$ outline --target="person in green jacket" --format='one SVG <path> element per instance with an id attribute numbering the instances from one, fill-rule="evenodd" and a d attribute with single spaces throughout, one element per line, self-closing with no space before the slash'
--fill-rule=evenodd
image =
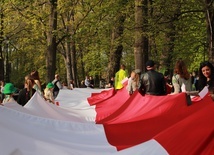
<path id="1" fill-rule="evenodd" d="M 123 88 L 123 84 L 121 83 L 122 81 L 123 80 L 128 77 L 128 74 L 126 70 L 126 66 L 123 64 L 121 64 L 120 69 L 117 73 L 116 71 L 115 78 L 115 89 L 117 90 Z"/>

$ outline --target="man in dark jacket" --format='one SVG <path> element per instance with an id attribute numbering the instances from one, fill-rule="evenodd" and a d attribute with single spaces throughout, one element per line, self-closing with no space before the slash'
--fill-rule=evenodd
<path id="1" fill-rule="evenodd" d="M 166 95 L 166 85 L 165 81 L 164 76 L 162 73 L 155 71 L 155 62 L 152 60 L 148 60 L 146 63 L 146 67 L 147 71 L 141 75 L 141 82 L 139 90 L 141 93 L 142 94 L 155 95 L 159 96 L 162 95 Z"/>

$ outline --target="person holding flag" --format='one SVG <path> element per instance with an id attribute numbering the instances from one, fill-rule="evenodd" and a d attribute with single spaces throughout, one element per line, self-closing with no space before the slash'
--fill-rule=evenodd
<path id="1" fill-rule="evenodd" d="M 199 73 L 199 82 L 198 80 L 199 87 L 199 91 L 200 91 L 206 86 L 208 87 L 209 91 L 210 94 L 213 100 L 214 100 L 214 68 L 212 64 L 208 61 L 205 61 L 200 64 Z"/>
<path id="2" fill-rule="evenodd" d="M 141 75 L 140 82 L 139 92 L 143 95 L 145 94 L 149 95 L 153 95 L 157 96 L 166 95 L 166 84 L 164 76 L 162 73 L 156 71 L 155 62 L 152 60 L 148 60 L 146 63 L 146 69 L 147 71 Z"/>
<path id="3" fill-rule="evenodd" d="M 126 66 L 123 64 L 121 64 L 120 69 L 117 73 L 116 71 L 115 78 L 115 89 L 118 90 L 122 88 L 123 88 L 123 86 L 122 81 L 126 78 L 128 77 L 128 72 L 127 74 Z"/>

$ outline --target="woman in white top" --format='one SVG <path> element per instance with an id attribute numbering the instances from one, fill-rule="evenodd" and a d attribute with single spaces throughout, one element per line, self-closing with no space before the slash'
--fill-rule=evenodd
<path id="1" fill-rule="evenodd" d="M 132 71 L 131 74 L 130 78 L 128 79 L 128 83 L 127 88 L 128 92 L 130 95 L 134 93 L 134 90 L 135 92 L 138 88 L 139 84 L 139 75 L 134 71 Z"/>
<path id="2" fill-rule="evenodd" d="M 70 80 L 70 89 L 73 90 L 74 88 L 74 80 Z"/>
<path id="3" fill-rule="evenodd" d="M 172 78 L 172 84 L 174 88 L 174 90 L 173 94 L 176 94 L 182 92 L 191 91 L 192 89 L 192 83 L 191 79 L 190 74 L 187 69 L 185 64 L 183 60 L 179 59 L 176 63 L 174 69 L 174 74 Z"/>
<path id="4" fill-rule="evenodd" d="M 39 74 L 40 73 L 36 70 L 37 71 L 32 71 L 30 75 L 31 75 L 31 78 L 33 78 L 34 82 L 33 88 L 37 91 L 39 91 L 37 92 L 41 95 L 43 95 L 42 92 L 41 84 Z"/>

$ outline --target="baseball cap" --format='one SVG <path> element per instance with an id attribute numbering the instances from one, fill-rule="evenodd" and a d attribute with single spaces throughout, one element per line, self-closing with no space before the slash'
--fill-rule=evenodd
<path id="1" fill-rule="evenodd" d="M 148 60 L 146 63 L 146 67 L 153 67 L 155 64 L 156 63 L 152 60 Z"/>

